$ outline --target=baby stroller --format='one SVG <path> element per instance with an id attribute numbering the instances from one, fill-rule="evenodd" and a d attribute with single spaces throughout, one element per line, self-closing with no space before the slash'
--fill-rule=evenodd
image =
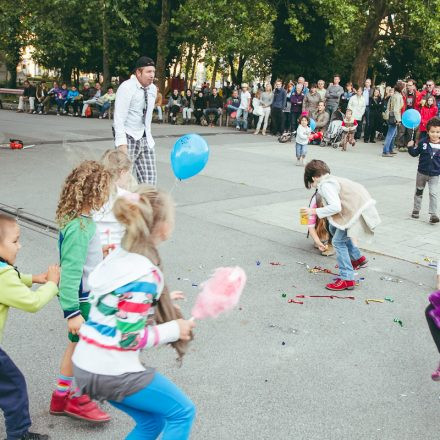
<path id="1" fill-rule="evenodd" d="M 335 119 L 330 124 L 320 144 L 321 147 L 330 146 L 334 148 L 338 148 L 342 139 L 343 132 L 342 127 L 342 121 Z"/>

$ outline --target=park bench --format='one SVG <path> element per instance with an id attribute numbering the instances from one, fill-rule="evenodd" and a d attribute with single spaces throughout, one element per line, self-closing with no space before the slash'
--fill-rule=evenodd
<path id="1" fill-rule="evenodd" d="M 0 88 L 0 108 L 3 108 L 2 97 L 4 95 L 13 95 L 18 96 L 22 95 L 24 90 L 22 89 L 2 88 Z M 12 105 L 10 107 L 12 110 Z"/>

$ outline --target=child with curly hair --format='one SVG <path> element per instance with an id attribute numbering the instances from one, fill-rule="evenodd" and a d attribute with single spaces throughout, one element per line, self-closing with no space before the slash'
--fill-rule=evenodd
<path id="1" fill-rule="evenodd" d="M 150 367 L 144 367 L 139 358 L 141 349 L 155 347 L 162 344 L 172 344 L 181 359 L 192 336 L 193 320 L 183 320 L 179 309 L 174 306 L 165 285 L 157 245 L 170 238 L 174 222 L 174 206 L 169 195 L 154 188 L 143 185 L 136 192 L 116 199 L 113 210 L 116 219 L 127 227 L 120 248 L 111 253 L 91 274 L 89 279 L 92 295 L 90 317 L 80 329 L 80 340 L 73 356 L 75 380 L 82 391 L 99 400 L 105 400 L 133 418 L 137 424 L 127 439 L 155 440 L 162 434 L 161 440 L 188 440 L 195 413 L 195 407 L 185 394 L 169 380 Z M 154 313 L 154 322 L 150 323 L 150 313 Z"/>
<path id="2" fill-rule="evenodd" d="M 60 303 L 67 321 L 69 343 L 63 356 L 56 389 L 53 393 L 50 405 L 50 413 L 56 415 L 67 415 L 76 418 L 98 423 L 110 421 L 110 416 L 104 412 L 86 395 L 80 395 L 72 386 L 73 377 L 72 354 L 79 339 L 78 335 L 80 327 L 88 317 L 90 306 L 88 300 L 90 289 L 88 279 L 90 272 L 103 260 L 103 253 L 100 239 L 96 226 L 91 216 L 92 212 L 100 209 L 108 201 L 110 193 L 111 178 L 110 174 L 103 165 L 95 161 L 84 161 L 68 175 L 63 186 L 56 214 L 56 220 L 60 228 L 59 241 L 60 261 L 62 270 L 60 284 Z"/>

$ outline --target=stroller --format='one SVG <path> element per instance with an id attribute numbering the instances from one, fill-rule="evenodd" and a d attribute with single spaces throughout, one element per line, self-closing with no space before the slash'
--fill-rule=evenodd
<path id="1" fill-rule="evenodd" d="M 334 148 L 338 148 L 341 142 L 343 134 L 342 125 L 342 121 L 335 119 L 330 124 L 320 144 L 321 147 L 330 146 Z"/>

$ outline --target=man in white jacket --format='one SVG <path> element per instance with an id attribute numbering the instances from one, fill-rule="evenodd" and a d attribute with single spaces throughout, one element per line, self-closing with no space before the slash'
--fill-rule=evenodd
<path id="1" fill-rule="evenodd" d="M 133 172 L 139 183 L 147 183 L 156 187 L 157 178 L 156 169 L 155 144 L 151 132 L 151 122 L 157 94 L 157 88 L 153 83 L 155 75 L 155 65 L 153 60 L 144 56 L 138 59 L 135 65 L 134 72 L 130 79 L 122 83 L 117 90 L 115 103 L 114 122 L 113 126 L 116 146 L 128 155 L 133 164 Z"/>

